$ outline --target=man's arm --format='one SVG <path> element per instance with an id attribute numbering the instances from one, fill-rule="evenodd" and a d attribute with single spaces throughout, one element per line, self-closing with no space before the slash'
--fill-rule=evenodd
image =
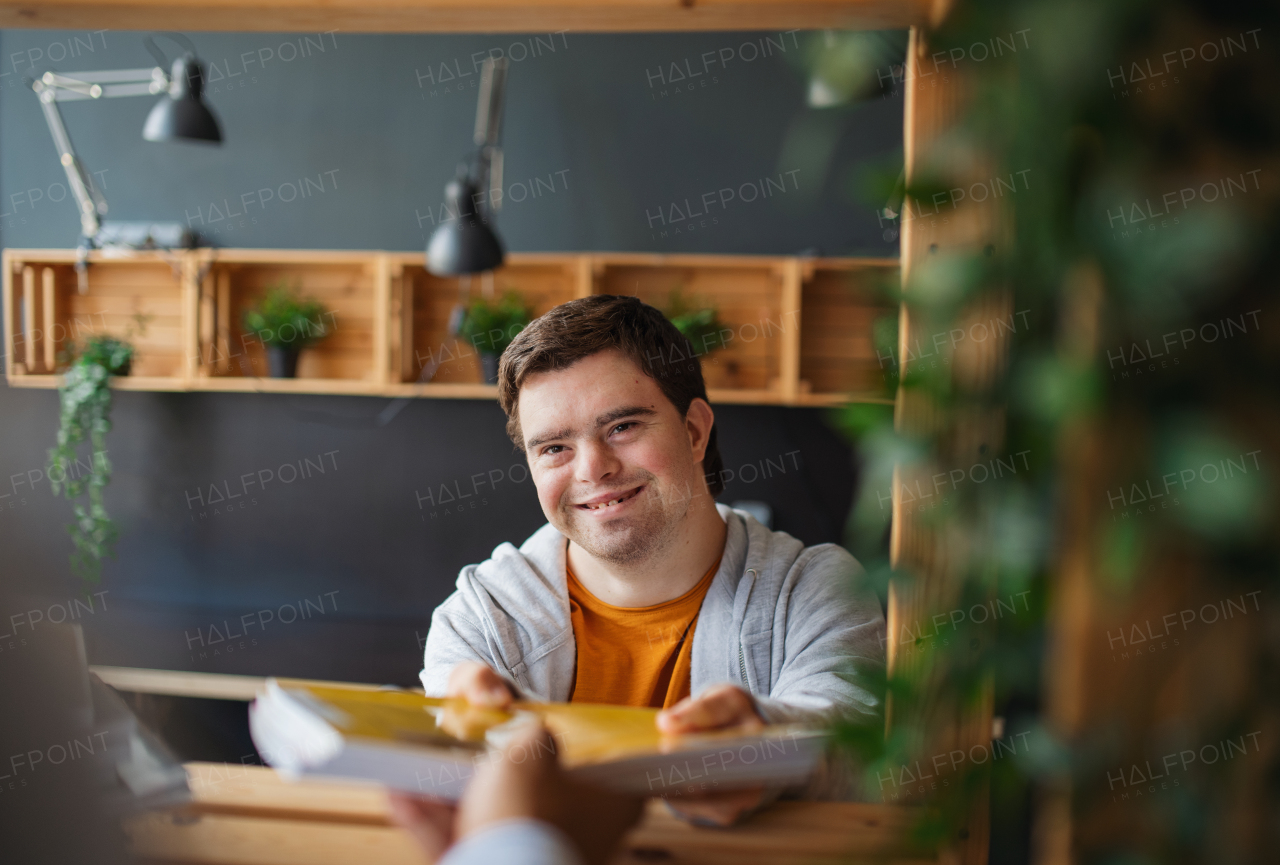
<path id="1" fill-rule="evenodd" d="M 879 729 L 882 724 L 882 684 L 884 680 L 884 618 L 875 595 L 859 583 L 860 568 L 848 553 L 834 546 L 814 550 L 808 559 L 798 562 L 778 601 L 779 617 L 774 621 L 775 639 L 782 649 L 781 664 L 768 695 L 750 694 L 737 683 L 714 685 L 660 715 L 659 724 L 666 732 L 675 733 L 729 726 L 753 727 L 762 723 L 799 723 L 822 729 L 838 719 L 862 721 Z M 807 786 L 785 790 L 788 795 L 810 798 L 847 798 L 856 788 L 856 781 L 847 762 L 834 755 L 820 765 Z M 748 810 L 735 800 L 732 807 L 695 810 L 681 806 L 690 816 L 708 818 L 721 824 L 736 819 Z M 766 804 L 784 792 L 781 788 L 769 788 L 753 807 Z"/>
<path id="2" fill-rule="evenodd" d="M 805 569 L 790 592 L 785 625 L 782 666 L 767 696 L 757 696 L 756 703 L 764 718 L 771 723 L 829 721 L 837 718 L 878 724 L 883 716 L 883 684 L 885 676 L 885 621 L 877 598 L 867 587 L 859 584 L 860 567 L 842 550 Z"/>
<path id="3" fill-rule="evenodd" d="M 466 696 L 473 702 L 484 705 L 494 704 L 505 705 L 511 695 L 520 691 L 511 677 L 497 671 L 505 670 L 481 627 L 463 613 L 457 593 L 435 610 L 425 644 L 424 665 L 419 677 L 428 696 Z M 508 694 L 505 700 L 489 696 L 504 686 Z"/>
<path id="4" fill-rule="evenodd" d="M 885 621 L 878 599 L 866 584 L 861 567 L 844 549 L 832 546 L 815 552 L 797 576 L 785 598 L 787 603 L 782 667 L 768 696 L 755 696 L 756 709 L 767 723 L 798 723 L 824 728 L 839 720 L 883 728 L 883 684 L 885 680 Z M 847 760 L 833 754 L 825 761 L 805 788 L 786 791 L 804 798 L 847 798 L 856 791 L 856 779 Z"/>

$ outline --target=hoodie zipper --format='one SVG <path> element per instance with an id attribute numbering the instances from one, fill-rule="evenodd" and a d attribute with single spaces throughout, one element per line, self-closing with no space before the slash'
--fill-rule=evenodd
<path id="1" fill-rule="evenodd" d="M 739 662 L 740 675 L 744 688 L 750 691 L 750 686 L 745 665 L 745 656 L 744 649 L 740 638 L 738 658 Z M 749 568 L 746 572 L 752 576 L 752 584 L 751 588 L 754 588 L 754 583 L 755 579 L 758 575 L 754 568 Z M 749 598 L 750 589 L 749 588 L 748 597 Z"/>

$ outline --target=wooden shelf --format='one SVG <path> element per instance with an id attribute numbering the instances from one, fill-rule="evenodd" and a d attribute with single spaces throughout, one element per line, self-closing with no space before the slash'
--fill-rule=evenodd
<path id="1" fill-rule="evenodd" d="M 712 404 L 831 406 L 852 402 L 893 403 L 873 340 L 876 319 L 897 314 L 881 288 L 898 277 L 897 259 L 810 259 L 758 256 L 538 253 L 511 254 L 503 268 L 479 278 L 440 278 L 427 273 L 420 252 L 207 249 L 114 256 L 91 252 L 86 293 L 78 292 L 74 250 L 6 249 L 3 257 L 6 377 L 13 387 L 56 388 L 70 342 L 96 332 L 127 336 L 136 346 L 133 374 L 111 381 L 120 390 L 335 394 L 409 398 L 496 399 L 497 387 L 485 384 L 475 348 L 447 334 L 453 308 L 470 298 L 517 292 L 537 316 L 565 301 L 594 294 L 628 294 L 663 308 L 677 289 L 691 305 L 714 305 L 727 332 L 725 346 L 701 359 Z M 269 286 L 283 282 L 324 303 L 333 314 L 331 335 L 301 353 L 298 379 L 267 378 L 263 343 L 241 327 L 244 310 Z"/>

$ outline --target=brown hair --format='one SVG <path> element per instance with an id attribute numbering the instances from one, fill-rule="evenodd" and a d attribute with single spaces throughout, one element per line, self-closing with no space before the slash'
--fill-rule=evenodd
<path id="1" fill-rule="evenodd" d="M 517 413 L 519 390 L 529 374 L 562 370 L 587 357 L 609 349 L 618 349 L 654 381 L 683 418 L 694 398 L 708 399 L 700 362 L 690 341 L 658 310 L 631 296 L 595 295 L 563 303 L 541 316 L 520 332 L 501 356 L 498 379 L 499 403 L 508 417 L 507 432 L 515 444 L 523 450 L 523 440 Z M 702 464 L 709 492 L 714 497 L 724 490 L 723 462 L 718 450 L 717 429 L 712 424 Z"/>

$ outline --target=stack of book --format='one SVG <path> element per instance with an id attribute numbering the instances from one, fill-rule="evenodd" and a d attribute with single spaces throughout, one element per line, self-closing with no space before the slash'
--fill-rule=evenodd
<path id="1" fill-rule="evenodd" d="M 261 757 L 287 776 L 311 775 L 374 781 L 399 790 L 440 799 L 456 800 L 483 762 L 500 758 L 514 730 L 536 718 L 552 733 L 560 763 L 575 779 L 619 792 L 649 796 L 697 795 L 763 784 L 791 785 L 805 781 L 827 746 L 824 732 L 790 725 L 775 725 L 752 731 L 728 730 L 664 737 L 656 727 L 656 709 L 568 703 L 516 702 L 509 711 L 475 707 L 460 699 L 429 698 L 415 691 L 334 686 L 270 679 L 250 708 L 250 730 Z"/>

